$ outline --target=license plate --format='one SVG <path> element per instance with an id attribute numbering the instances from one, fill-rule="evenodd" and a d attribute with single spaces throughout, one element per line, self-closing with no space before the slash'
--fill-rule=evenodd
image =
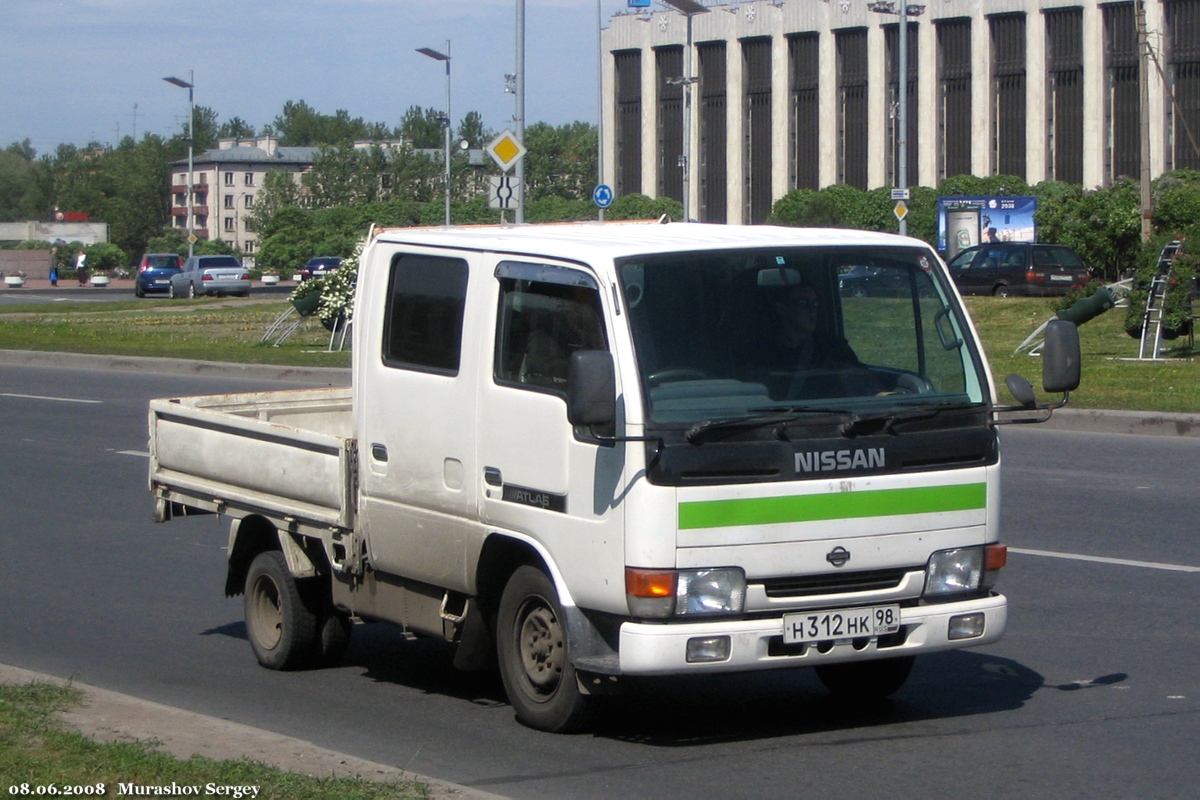
<path id="1" fill-rule="evenodd" d="M 897 604 L 873 607 L 837 609 L 788 614 L 783 616 L 783 639 L 785 644 L 794 644 L 821 641 L 860 638 L 871 638 L 897 632 L 900 628 L 900 608 Z"/>
<path id="2" fill-rule="evenodd" d="M 170 283 L 169 279 L 156 279 L 154 282 L 155 285 L 165 285 Z"/>
<path id="3" fill-rule="evenodd" d="M 1051 275 L 1050 278 L 1051 281 L 1069 281 L 1073 280 L 1072 276 L 1068 275 Z"/>

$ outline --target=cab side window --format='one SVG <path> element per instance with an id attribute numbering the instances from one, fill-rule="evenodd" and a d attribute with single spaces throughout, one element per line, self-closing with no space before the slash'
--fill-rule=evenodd
<path id="1" fill-rule="evenodd" d="M 531 279 L 498 274 L 501 286 L 494 374 L 497 383 L 565 393 L 570 356 L 577 350 L 606 349 L 598 292 L 593 286 L 583 285 L 591 280 L 579 273 L 573 285 L 570 271 L 559 270 L 552 281 Z"/>
<path id="2" fill-rule="evenodd" d="M 430 256 L 400 254 L 393 259 L 389 281 L 387 310 L 384 327 L 383 362 L 389 366 L 457 376 L 460 365 L 463 319 L 467 285 L 468 265 L 463 259 Z"/>

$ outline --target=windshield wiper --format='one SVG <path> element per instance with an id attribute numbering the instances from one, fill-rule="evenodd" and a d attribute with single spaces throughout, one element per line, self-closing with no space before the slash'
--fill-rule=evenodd
<path id="1" fill-rule="evenodd" d="M 793 422 L 808 414 L 828 414 L 850 416 L 849 412 L 844 409 L 800 406 L 793 406 L 782 409 L 768 408 L 749 409 L 753 412 L 777 411 L 778 413 L 746 417 L 739 417 L 708 419 L 697 422 L 686 432 L 685 438 L 689 443 L 696 444 L 701 435 L 709 431 L 734 428 L 750 429 Z"/>
<path id="2" fill-rule="evenodd" d="M 858 435 L 861 429 L 873 423 L 882 422 L 879 431 L 883 433 L 894 434 L 893 426 L 898 423 L 920 419 L 932 418 L 943 411 L 965 409 L 978 404 L 968 403 L 944 403 L 938 405 L 913 408 L 905 411 L 890 411 L 865 414 L 856 414 L 842 424 L 840 431 L 841 435 L 847 438 L 853 438 Z"/>

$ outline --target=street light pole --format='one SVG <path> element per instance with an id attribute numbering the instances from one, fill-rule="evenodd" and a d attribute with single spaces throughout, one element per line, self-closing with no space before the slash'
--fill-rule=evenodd
<path id="1" fill-rule="evenodd" d="M 897 45 L 897 103 L 896 108 L 897 124 L 896 147 L 896 189 L 906 193 L 908 189 L 908 103 L 907 99 L 908 87 L 908 16 L 918 16 L 924 12 L 925 5 L 909 5 L 908 0 L 899 0 L 899 6 L 890 0 L 875 0 L 869 4 L 869 10 L 877 13 L 898 14 L 899 22 Z M 900 235 L 908 235 L 907 214 L 902 215 L 898 214 L 898 231 Z"/>
<path id="2" fill-rule="evenodd" d="M 693 27 L 693 17 L 697 14 L 709 12 L 709 8 L 693 0 L 661 0 L 685 15 L 687 28 L 684 67 L 685 75 L 680 79 L 683 87 L 684 107 L 683 134 L 684 142 L 684 155 L 680 158 L 682 171 L 683 214 L 685 222 L 691 222 L 691 168 L 693 163 L 692 124 L 693 111 L 692 94 L 692 85 L 698 81 L 692 74 Z"/>
<path id="3" fill-rule="evenodd" d="M 188 90 L 189 113 L 188 124 L 188 169 L 186 202 L 188 239 L 188 255 L 189 259 L 193 257 L 195 236 L 194 229 L 194 210 L 193 206 L 194 184 L 194 98 L 193 94 L 194 86 L 194 70 L 190 70 L 188 82 L 176 77 L 168 77 L 163 79 L 168 83 Z"/>
<path id="4" fill-rule="evenodd" d="M 898 190 L 908 190 L 907 163 L 907 87 L 908 55 L 907 50 L 908 28 L 907 0 L 900 0 L 899 10 L 898 57 L 898 97 L 897 176 Z M 908 235 L 907 214 L 899 219 L 898 230 L 899 235 Z"/>
<path id="5" fill-rule="evenodd" d="M 444 218 L 446 227 L 451 225 L 451 132 L 451 69 L 450 40 L 446 40 L 446 53 L 440 52 L 431 48 L 418 48 L 418 52 L 431 58 L 445 63 L 446 83 L 446 102 L 444 144 L 444 170 L 443 174 L 445 203 Z"/>

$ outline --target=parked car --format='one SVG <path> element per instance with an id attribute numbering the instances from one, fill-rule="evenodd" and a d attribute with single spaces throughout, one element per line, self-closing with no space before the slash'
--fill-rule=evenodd
<path id="1" fill-rule="evenodd" d="M 1021 242 L 1002 242 L 978 245 L 959 252 L 949 263 L 951 276 L 962 294 L 992 295 L 997 297 L 1020 296 L 1043 296 L 1066 295 L 1071 289 L 1085 286 L 1091 278 L 1091 270 L 1071 248 L 1064 245 Z"/>
<path id="2" fill-rule="evenodd" d="M 234 256 L 226 255 L 206 255 L 189 257 L 181 271 L 170 277 L 169 294 L 172 298 L 179 297 L 195 297 L 199 295 L 227 295 L 248 296 L 251 283 L 250 274 Z"/>
<path id="3" fill-rule="evenodd" d="M 912 292 L 909 273 L 902 270 L 863 265 L 854 265 L 838 276 L 839 291 L 843 296 L 858 297 L 910 297 Z"/>
<path id="4" fill-rule="evenodd" d="M 183 258 L 177 254 L 150 253 L 144 255 L 139 263 L 135 279 L 135 296 L 144 297 L 147 293 L 156 292 L 170 293 L 170 277 L 181 270 L 183 265 Z"/>
<path id="5" fill-rule="evenodd" d="M 308 280 L 314 278 L 324 277 L 325 275 L 338 269 L 343 259 L 340 257 L 327 257 L 317 257 L 310 259 L 300 271 L 301 280 Z"/>

